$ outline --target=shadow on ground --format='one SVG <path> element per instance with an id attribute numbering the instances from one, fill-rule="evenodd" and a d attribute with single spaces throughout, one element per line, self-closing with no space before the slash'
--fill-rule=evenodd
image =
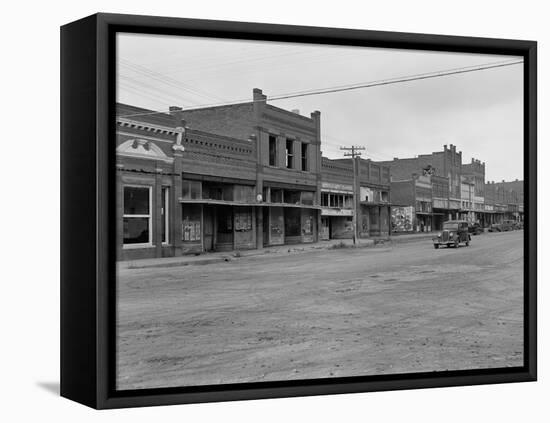
<path id="1" fill-rule="evenodd" d="M 37 382 L 36 385 L 46 391 L 57 396 L 61 395 L 60 394 L 60 386 L 59 382 L 55 381 L 56 382 Z"/>

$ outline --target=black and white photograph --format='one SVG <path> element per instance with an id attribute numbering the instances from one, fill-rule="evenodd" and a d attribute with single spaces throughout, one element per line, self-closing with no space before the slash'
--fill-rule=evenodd
<path id="1" fill-rule="evenodd" d="M 519 56 L 120 32 L 116 36 L 116 287 L 115 386 L 118 391 L 406 374 L 523 367 L 526 359 L 524 340 L 524 59 Z"/>

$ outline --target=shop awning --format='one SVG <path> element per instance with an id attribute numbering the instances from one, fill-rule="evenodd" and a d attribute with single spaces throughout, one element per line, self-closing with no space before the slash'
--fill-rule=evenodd
<path id="1" fill-rule="evenodd" d="M 311 205 L 297 204 L 279 203 L 257 202 L 241 202 L 220 200 L 204 199 L 187 199 L 179 198 L 179 202 L 182 204 L 192 204 L 215 205 L 242 206 L 271 207 L 298 208 L 313 209 L 322 210 L 321 206 Z"/>

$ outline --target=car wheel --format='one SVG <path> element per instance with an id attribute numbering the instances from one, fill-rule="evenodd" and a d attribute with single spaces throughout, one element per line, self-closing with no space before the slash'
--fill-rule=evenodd
<path id="1" fill-rule="evenodd" d="M 434 248 L 437 249 L 439 248 L 439 244 L 434 244 Z"/>

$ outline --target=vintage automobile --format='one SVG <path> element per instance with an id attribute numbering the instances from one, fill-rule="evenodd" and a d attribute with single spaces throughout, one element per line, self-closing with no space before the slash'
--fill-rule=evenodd
<path id="1" fill-rule="evenodd" d="M 435 237 L 433 239 L 434 248 L 438 249 L 441 245 L 452 246 L 458 248 L 461 243 L 464 243 L 468 247 L 471 240 L 471 237 L 468 231 L 469 222 L 462 220 L 453 220 L 444 222 L 442 231 Z"/>
<path id="2" fill-rule="evenodd" d="M 478 235 L 484 232 L 484 230 L 482 226 L 478 223 L 477 222 L 473 223 L 470 223 L 468 227 L 468 232 L 474 235 Z"/>
<path id="3" fill-rule="evenodd" d="M 516 224 L 515 220 L 504 220 L 501 226 L 501 230 L 504 231 L 508 231 L 515 230 L 516 228 Z"/>
<path id="4" fill-rule="evenodd" d="M 502 230 L 502 224 L 498 223 L 495 223 L 491 224 L 488 230 L 490 232 L 501 232 Z"/>

